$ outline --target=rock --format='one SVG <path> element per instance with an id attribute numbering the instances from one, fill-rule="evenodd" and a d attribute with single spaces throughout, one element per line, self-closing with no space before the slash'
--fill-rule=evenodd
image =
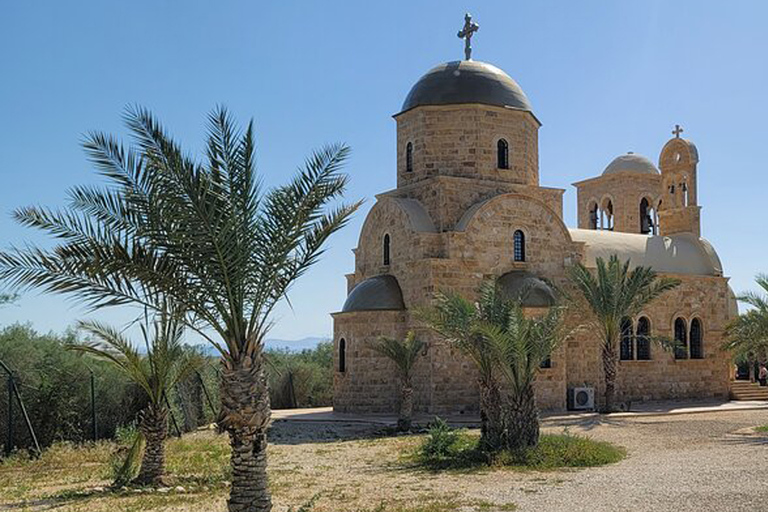
<path id="1" fill-rule="evenodd" d="M 177 486 L 173 489 L 177 492 L 182 493 L 186 492 L 186 489 L 184 487 L 180 486 Z"/>

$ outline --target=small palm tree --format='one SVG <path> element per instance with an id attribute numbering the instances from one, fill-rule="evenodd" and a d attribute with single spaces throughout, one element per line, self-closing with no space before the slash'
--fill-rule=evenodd
<path id="1" fill-rule="evenodd" d="M 496 309 L 503 321 L 490 322 L 486 320 L 479 323 L 477 330 L 488 340 L 489 345 L 498 356 L 499 368 L 509 389 L 505 423 L 506 428 L 505 439 L 506 448 L 515 450 L 538 445 L 540 427 L 538 408 L 536 404 L 533 383 L 542 362 L 549 358 L 564 337 L 562 326 L 562 308 L 554 305 L 541 315 L 526 315 L 520 301 L 505 300 L 497 286 L 487 283 L 483 293 L 497 304 Z"/>
<path id="2" fill-rule="evenodd" d="M 121 332 L 110 326 L 96 321 L 80 321 L 78 327 L 95 338 L 93 342 L 70 344 L 67 348 L 85 353 L 113 364 L 133 382 L 143 389 L 149 400 L 148 407 L 139 413 L 139 430 L 145 441 L 144 453 L 138 475 L 133 482 L 142 485 L 161 485 L 164 472 L 164 446 L 168 429 L 168 410 L 166 406 L 166 398 L 169 391 L 203 364 L 203 359 L 194 352 L 186 350 L 182 343 L 183 327 L 178 318 L 170 313 L 165 312 L 149 325 L 142 325 L 142 332 L 146 353 L 142 354 Z"/>
<path id="3" fill-rule="evenodd" d="M 737 297 L 738 300 L 748 305 L 752 308 L 731 321 L 726 329 L 726 341 L 723 347 L 733 353 L 736 360 L 768 362 L 768 296 L 753 292 L 747 292 Z M 761 274 L 756 277 L 756 282 L 764 293 L 768 295 L 768 275 Z"/>
<path id="4" fill-rule="evenodd" d="M 480 395 L 481 435 L 480 444 L 484 450 L 495 451 L 502 449 L 504 430 L 501 387 L 497 373 L 498 355 L 492 348 L 487 340 L 477 329 L 478 324 L 485 321 L 494 324 L 502 320 L 500 306 L 495 293 L 489 293 L 488 288 L 483 286 L 478 302 L 472 302 L 455 292 L 437 292 L 432 307 L 417 311 L 424 323 L 450 345 L 462 353 L 474 363 L 478 371 L 478 384 Z"/>
<path id="5" fill-rule="evenodd" d="M 265 191 L 255 169 L 255 145 L 252 122 L 242 133 L 222 107 L 211 113 L 204 161 L 192 159 L 164 130 L 150 113 L 141 109 L 128 110 L 125 117 L 135 143 L 127 149 L 110 136 L 98 133 L 89 135 L 84 146 L 99 171 L 108 181 L 108 187 L 78 187 L 71 192 L 67 211 L 30 207 L 14 212 L 20 224 L 43 230 L 60 241 L 52 250 L 32 247 L 0 253 L 0 279 L 17 288 L 40 288 L 49 292 L 72 294 L 94 309 L 132 303 L 157 311 L 162 298 L 171 300 L 188 312 L 184 322 L 217 349 L 222 357 L 220 426 L 230 434 L 232 478 L 228 507 L 231 512 L 270 512 L 272 505 L 266 476 L 266 433 L 271 417 L 263 354 L 264 338 L 272 324 L 272 312 L 295 281 L 317 262 L 329 237 L 344 226 L 360 204 L 329 206 L 344 193 L 349 179 L 340 170 L 350 151 L 343 145 L 333 145 L 313 154 L 288 184 Z"/>
<path id="6" fill-rule="evenodd" d="M 602 359 L 605 384 L 605 410 L 609 412 L 614 409 L 616 379 L 618 368 L 618 345 L 623 319 L 636 316 L 656 298 L 679 285 L 679 280 L 667 277 L 660 277 L 649 267 L 637 267 L 630 271 L 630 261 L 621 262 L 617 256 L 613 254 L 607 262 L 601 258 L 596 259 L 597 270 L 595 274 L 580 263 L 570 268 L 570 279 L 587 305 L 592 315 L 588 322 L 600 336 L 602 343 Z"/>
<path id="7" fill-rule="evenodd" d="M 413 397 L 412 376 L 414 366 L 425 345 L 420 339 L 416 338 L 415 333 L 410 331 L 403 340 L 383 337 L 372 343 L 371 348 L 376 352 L 390 359 L 396 366 L 399 374 L 401 389 L 401 397 L 397 427 L 401 431 L 409 431 L 411 427 L 414 401 Z"/>

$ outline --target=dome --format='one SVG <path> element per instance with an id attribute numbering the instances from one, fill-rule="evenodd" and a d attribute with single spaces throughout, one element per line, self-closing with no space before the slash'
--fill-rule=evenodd
<path id="1" fill-rule="evenodd" d="M 630 173 L 659 175 L 659 171 L 649 159 L 641 155 L 629 153 L 615 158 L 605 169 L 602 174 L 607 175 L 622 173 L 626 172 Z"/>
<path id="2" fill-rule="evenodd" d="M 390 275 L 381 275 L 366 279 L 355 286 L 349 294 L 342 308 L 342 312 L 385 310 L 404 310 L 405 308 L 401 289 L 395 277 Z"/>
<path id="3" fill-rule="evenodd" d="M 405 112 L 418 106 L 427 105 L 442 105 L 476 103 L 510 108 L 532 112 L 532 108 L 525 94 L 518 84 L 502 70 L 492 65 L 480 61 L 465 60 L 450 62 L 438 65 L 430 70 L 415 83 L 405 100 L 401 112 Z"/>
<path id="4" fill-rule="evenodd" d="M 542 280 L 530 273 L 525 271 L 511 271 L 498 278 L 497 282 L 501 289 L 506 299 L 510 300 L 521 301 L 523 307 L 549 307 L 555 304 L 556 300 L 555 295 L 551 287 Z"/>

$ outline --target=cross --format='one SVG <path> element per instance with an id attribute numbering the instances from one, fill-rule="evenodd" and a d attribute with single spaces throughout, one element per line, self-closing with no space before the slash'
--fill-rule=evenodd
<path id="1" fill-rule="evenodd" d="M 680 138 L 680 133 L 684 132 L 683 128 L 679 127 L 681 126 L 677 124 L 676 123 L 675 128 L 672 132 L 676 137 L 676 138 Z"/>
<path id="2" fill-rule="evenodd" d="M 479 25 L 472 21 L 472 17 L 470 13 L 465 13 L 465 23 L 463 29 L 457 33 L 459 38 L 465 39 L 465 60 L 471 60 L 471 54 L 472 50 L 471 43 L 471 38 L 474 32 L 479 31 Z"/>

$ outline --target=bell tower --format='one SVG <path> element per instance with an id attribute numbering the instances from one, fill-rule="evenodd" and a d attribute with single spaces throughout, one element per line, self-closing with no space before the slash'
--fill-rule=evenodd
<path id="1" fill-rule="evenodd" d="M 682 233 L 691 233 L 698 237 L 700 236 L 700 207 L 697 202 L 697 165 L 699 160 L 697 148 L 693 143 L 680 137 L 683 129 L 677 124 L 673 133 L 676 136 L 666 143 L 661 152 L 659 160 L 659 167 L 662 177 L 662 187 L 661 200 L 659 208 L 659 220 L 660 236 Z"/>

